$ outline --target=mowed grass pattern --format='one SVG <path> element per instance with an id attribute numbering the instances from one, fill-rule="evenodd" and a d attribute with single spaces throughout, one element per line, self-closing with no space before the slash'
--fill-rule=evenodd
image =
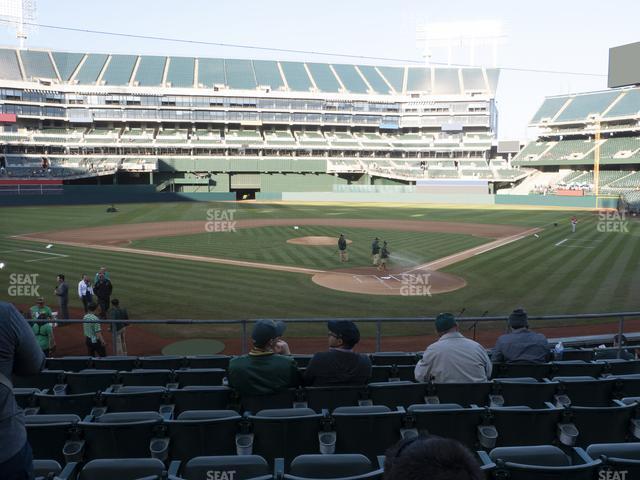
<path id="1" fill-rule="evenodd" d="M 41 243 L 21 241 L 11 238 L 14 234 L 88 226 L 170 220 L 206 220 L 207 208 L 228 208 L 234 204 L 173 204 L 119 205 L 120 212 L 113 215 L 104 214 L 104 206 L 3 208 L 0 213 L 0 260 L 7 265 L 0 272 L 0 298 L 27 305 L 34 303 L 33 297 L 9 297 L 7 289 L 13 273 L 38 273 L 39 293 L 55 304 L 53 293 L 56 273 L 66 273 L 73 294 L 81 274 L 85 272 L 93 275 L 100 265 L 106 265 L 113 276 L 114 295 L 120 298 L 135 318 L 211 318 L 409 316 L 434 315 L 441 311 L 457 312 L 465 306 L 467 315 L 479 314 L 486 310 L 495 315 L 506 313 L 516 306 L 523 306 L 533 313 L 571 313 L 640 310 L 640 229 L 634 219 L 629 224 L 630 233 L 600 233 L 597 229 L 598 216 L 581 211 L 578 233 L 571 235 L 568 221 L 572 212 L 544 211 L 438 209 L 413 206 L 404 208 L 265 205 L 254 204 L 237 206 L 238 215 L 246 218 L 275 217 L 334 217 L 337 212 L 345 218 L 387 218 L 546 226 L 538 240 L 532 236 L 449 267 L 444 270 L 463 276 L 469 286 L 456 292 L 428 297 L 395 297 L 352 294 L 334 291 L 315 285 L 308 275 L 202 263 L 55 245 L 49 252 L 70 255 L 49 260 L 47 256 L 14 250 L 29 249 L 48 252 Z M 208 245 L 195 242 L 193 248 L 203 248 L 209 255 L 223 253 L 228 257 L 252 254 L 255 260 L 304 266 L 337 265 L 332 253 L 308 253 L 308 249 L 321 247 L 304 247 L 304 253 L 284 254 L 278 249 L 235 249 L 234 241 L 216 251 Z M 394 253 L 405 248 L 426 260 L 441 247 L 443 252 L 449 248 L 451 239 L 438 239 L 437 235 L 389 232 Z M 372 232 L 353 230 L 352 234 L 366 244 L 361 253 L 352 249 L 355 262 L 368 261 L 368 248 Z M 171 336 L 203 335 L 209 329 L 154 327 Z M 286 230 L 275 228 L 271 233 L 275 241 L 289 235 Z M 486 241 L 467 236 L 459 247 L 465 249 L 464 242 Z M 80 301 L 72 294 L 71 305 L 79 308 Z M 404 329 L 385 333 L 410 333 Z M 318 227 L 320 231 L 333 231 L 326 227 Z M 556 247 L 565 237 L 570 239 Z"/>
<path id="2" fill-rule="evenodd" d="M 386 240 L 392 253 L 390 267 L 413 267 L 429 261 L 486 243 L 489 239 L 467 235 L 424 232 L 405 232 L 390 230 L 374 230 L 350 228 L 339 229 L 321 226 L 304 226 L 296 230 L 291 227 L 268 227 L 240 229 L 234 232 L 214 233 L 150 239 L 132 242 L 131 247 L 212 257 L 240 259 L 263 263 L 298 266 L 327 270 L 339 268 L 371 265 L 371 242 L 376 235 L 381 239 L 380 244 Z M 335 246 L 318 246 L 300 245 L 287 243 L 288 239 L 307 236 L 322 236 L 335 238 Z M 353 242 L 348 248 L 349 261 L 346 265 L 340 262 L 337 247 L 337 238 L 340 233 Z"/>

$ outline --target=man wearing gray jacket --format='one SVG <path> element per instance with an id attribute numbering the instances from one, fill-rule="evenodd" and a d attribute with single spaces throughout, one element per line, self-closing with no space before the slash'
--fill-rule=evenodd
<path id="1" fill-rule="evenodd" d="M 436 317 L 435 326 L 440 339 L 429 346 L 425 351 L 423 357 L 416 366 L 414 371 L 415 379 L 419 382 L 450 383 L 465 383 L 486 382 L 490 378 L 492 370 L 492 364 L 484 348 L 476 342 L 463 336 L 458 330 L 458 325 L 454 316 L 450 313 L 441 313 Z"/>
<path id="2" fill-rule="evenodd" d="M 31 448 L 27 440 L 23 411 L 19 408 L 15 400 L 10 379 L 13 374 L 22 375 L 34 375 L 39 373 L 44 366 L 45 358 L 28 323 L 12 304 L 0 301 L 0 479 L 5 480 L 28 480 L 33 478 L 33 464 Z"/>

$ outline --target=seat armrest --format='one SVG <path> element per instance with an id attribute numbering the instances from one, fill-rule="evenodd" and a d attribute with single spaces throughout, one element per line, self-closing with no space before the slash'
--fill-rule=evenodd
<path id="1" fill-rule="evenodd" d="M 171 475 L 177 476 L 180 468 L 181 462 L 176 460 L 172 461 L 171 461 L 169 466 L 168 473 L 169 476 L 173 476 Z"/>
<path id="2" fill-rule="evenodd" d="M 70 462 L 65 465 L 63 469 L 59 474 L 54 477 L 54 480 L 69 480 L 76 477 L 80 470 L 80 462 Z"/>

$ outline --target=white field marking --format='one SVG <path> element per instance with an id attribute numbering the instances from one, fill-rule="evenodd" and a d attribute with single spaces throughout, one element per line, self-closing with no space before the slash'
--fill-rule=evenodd
<path id="1" fill-rule="evenodd" d="M 575 242 L 584 243 L 602 243 L 603 241 L 604 240 L 588 239 L 571 239 L 572 244 L 573 243 Z"/>
<path id="2" fill-rule="evenodd" d="M 25 252 L 36 253 L 46 255 L 61 257 L 68 257 L 68 255 L 53 253 L 41 251 L 32 250 L 28 249 L 19 249 L 15 251 L 21 251 Z"/>
<path id="3" fill-rule="evenodd" d="M 500 247 L 514 242 L 524 238 L 534 233 L 536 233 L 541 230 L 536 227 L 508 237 L 504 237 L 485 244 L 450 255 L 418 266 L 403 273 L 409 273 L 422 270 L 437 270 L 446 266 L 448 266 L 468 258 L 474 256 L 491 251 Z"/>
<path id="4" fill-rule="evenodd" d="M 555 244 L 555 246 L 559 246 L 568 241 L 568 238 L 566 238 L 562 240 Z"/>
<path id="5" fill-rule="evenodd" d="M 413 217 L 422 217 L 425 215 L 423 214 L 413 214 L 409 216 Z"/>
<path id="6" fill-rule="evenodd" d="M 573 245 L 563 245 L 564 248 L 579 248 L 590 249 L 594 249 L 597 247 L 593 246 Z"/>
<path id="7" fill-rule="evenodd" d="M 397 278 L 397 277 L 393 275 L 389 275 L 389 278 L 393 279 L 400 282 L 401 280 Z"/>
<path id="8" fill-rule="evenodd" d="M 326 213 L 326 215 L 343 215 L 348 212 L 328 212 L 330 213 Z"/>
<path id="9" fill-rule="evenodd" d="M 21 251 L 20 249 L 10 249 L 12 250 L 8 250 L 0 251 L 0 254 L 2 254 L 14 252 Z"/>
<path id="10" fill-rule="evenodd" d="M 23 261 L 26 263 L 33 262 L 47 261 L 52 260 L 56 260 L 60 258 L 61 257 L 69 257 L 69 255 L 61 255 L 57 257 L 54 257 L 44 258 L 27 260 Z"/>
<path id="11" fill-rule="evenodd" d="M 363 283 L 361 279 L 359 277 L 361 276 L 357 275 L 353 275 L 353 279 L 354 277 L 359 283 Z"/>
<path id="12" fill-rule="evenodd" d="M 387 284 L 381 277 L 375 276 L 374 277 L 387 288 L 390 289 L 394 289 L 391 286 L 387 285 Z"/>

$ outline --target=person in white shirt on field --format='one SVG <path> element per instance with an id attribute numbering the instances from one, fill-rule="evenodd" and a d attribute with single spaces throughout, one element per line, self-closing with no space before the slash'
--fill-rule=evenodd
<path id="1" fill-rule="evenodd" d="M 78 285 L 78 294 L 80 299 L 83 304 L 84 310 L 86 314 L 88 311 L 88 305 L 93 302 L 93 290 L 89 278 L 87 274 L 83 274 L 82 278 Z"/>
<path id="2" fill-rule="evenodd" d="M 436 317 L 435 326 L 440 338 L 426 349 L 422 358 L 416 366 L 414 371 L 415 379 L 420 382 L 449 383 L 467 383 L 486 382 L 490 378 L 492 370 L 492 364 L 486 351 L 480 344 L 463 336 L 458 330 L 458 325 L 454 316 L 450 313 L 441 313 Z"/>

